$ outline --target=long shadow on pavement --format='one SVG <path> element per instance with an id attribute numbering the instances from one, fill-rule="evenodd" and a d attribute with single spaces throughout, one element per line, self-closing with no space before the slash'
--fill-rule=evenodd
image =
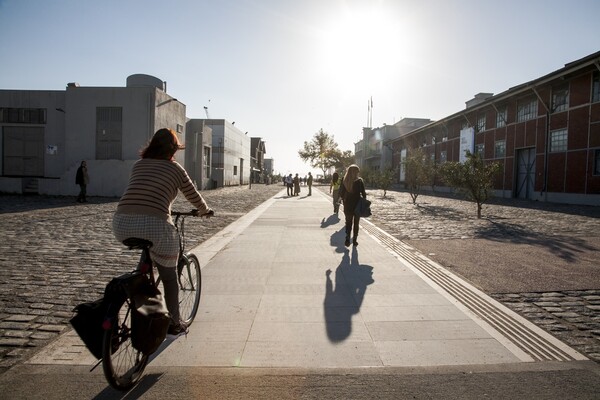
<path id="1" fill-rule="evenodd" d="M 335 289 L 330 276 L 332 272 L 331 270 L 326 270 L 326 293 L 324 303 L 324 311 L 327 333 L 328 337 L 331 342 L 341 342 L 347 339 L 352 333 L 352 315 L 359 313 L 368 285 L 374 283 L 373 274 L 373 267 L 368 265 L 361 265 L 358 260 L 358 250 L 353 246 L 352 253 L 352 257 L 350 257 L 350 251 L 346 250 L 341 261 L 335 272 Z"/>

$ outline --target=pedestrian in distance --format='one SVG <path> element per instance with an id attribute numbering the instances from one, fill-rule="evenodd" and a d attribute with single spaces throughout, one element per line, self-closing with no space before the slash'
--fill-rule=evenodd
<path id="1" fill-rule="evenodd" d="M 87 202 L 86 193 L 87 195 L 87 186 L 89 182 L 89 178 L 86 161 L 82 161 L 79 168 L 77 169 L 76 176 L 76 184 L 80 186 L 80 192 L 77 198 L 77 202 Z"/>
<path id="2" fill-rule="evenodd" d="M 209 217 L 214 214 L 191 181 L 186 171 L 174 158 L 175 152 L 185 147 L 180 144 L 176 133 L 171 129 L 162 128 L 156 132 L 147 146 L 140 151 L 141 158 L 133 165 L 128 185 L 118 204 L 113 219 L 113 231 L 116 238 L 121 242 L 126 239 L 134 237 L 151 241 L 153 245 L 150 249 L 151 257 L 163 283 L 165 302 L 171 317 L 171 324 L 167 334 L 178 335 L 187 332 L 187 325 L 180 320 L 178 293 L 179 289 L 176 266 L 179 252 L 179 237 L 170 214 L 172 205 L 179 190 L 198 211 L 197 215 Z"/>
<path id="3" fill-rule="evenodd" d="M 294 192 L 293 191 L 293 180 L 291 172 L 289 175 L 285 177 L 285 182 L 287 190 L 287 196 L 293 196 Z"/>
<path id="4" fill-rule="evenodd" d="M 297 172 L 294 178 L 293 177 L 294 192 L 294 196 L 298 196 L 300 192 L 300 179 L 298 175 L 298 173 Z"/>
<path id="5" fill-rule="evenodd" d="M 308 186 L 308 196 L 311 196 L 312 194 L 312 189 L 313 177 L 311 173 L 312 172 L 308 172 L 307 184 Z"/>
<path id="6" fill-rule="evenodd" d="M 366 193 L 363 180 L 359 176 L 360 171 L 358 166 L 354 164 L 347 169 L 340 188 L 340 195 L 342 198 L 344 207 L 345 223 L 345 234 L 346 232 L 345 244 L 347 248 L 350 244 L 350 234 L 353 233 L 352 242 L 354 246 L 358 246 L 357 238 L 359 230 L 360 217 L 356 215 L 354 211 L 361 196 L 366 199 Z"/>
<path id="7" fill-rule="evenodd" d="M 337 172 L 333 172 L 332 179 L 329 190 L 329 193 L 332 194 L 333 200 L 334 213 L 338 215 L 341 200 L 340 198 L 339 191 L 341 183 L 341 181 Z"/>

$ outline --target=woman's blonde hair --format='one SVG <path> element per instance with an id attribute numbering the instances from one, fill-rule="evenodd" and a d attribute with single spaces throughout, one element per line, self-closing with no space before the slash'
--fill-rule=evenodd
<path id="1" fill-rule="evenodd" d="M 348 168 L 345 173 L 343 180 L 343 184 L 347 192 L 351 193 L 352 192 L 352 188 L 354 181 L 359 178 L 358 177 L 360 171 L 359 167 L 355 164 L 351 164 Z"/>

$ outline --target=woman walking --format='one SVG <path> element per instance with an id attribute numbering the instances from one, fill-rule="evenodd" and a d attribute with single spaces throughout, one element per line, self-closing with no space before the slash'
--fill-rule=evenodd
<path id="1" fill-rule="evenodd" d="M 354 211 L 361 195 L 366 199 L 366 193 L 363 180 L 359 176 L 360 171 L 358 166 L 354 164 L 349 166 L 344 176 L 340 190 L 340 194 L 343 200 L 345 220 L 345 234 L 346 232 L 345 244 L 347 248 L 350 244 L 350 233 L 353 233 L 353 245 L 358 246 L 357 238 L 359 230 L 359 225 L 360 217 L 355 215 Z"/>

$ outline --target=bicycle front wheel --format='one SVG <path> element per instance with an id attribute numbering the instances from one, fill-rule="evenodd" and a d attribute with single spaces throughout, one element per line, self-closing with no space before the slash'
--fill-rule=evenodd
<path id="1" fill-rule="evenodd" d="M 117 315 L 112 319 L 110 328 L 105 331 L 103 342 L 103 359 L 102 359 L 104 374 L 109 384 L 114 388 L 118 390 L 128 390 L 134 386 L 141 378 L 148 361 L 148 356 L 137 350 L 133 347 L 131 339 L 131 305 L 128 299 L 121 306 Z"/>
<path id="2" fill-rule="evenodd" d="M 178 268 L 179 294 L 179 305 L 180 317 L 182 321 L 189 325 L 195 317 L 199 306 L 201 291 L 201 271 L 199 261 L 195 255 L 187 253 L 180 261 Z"/>

